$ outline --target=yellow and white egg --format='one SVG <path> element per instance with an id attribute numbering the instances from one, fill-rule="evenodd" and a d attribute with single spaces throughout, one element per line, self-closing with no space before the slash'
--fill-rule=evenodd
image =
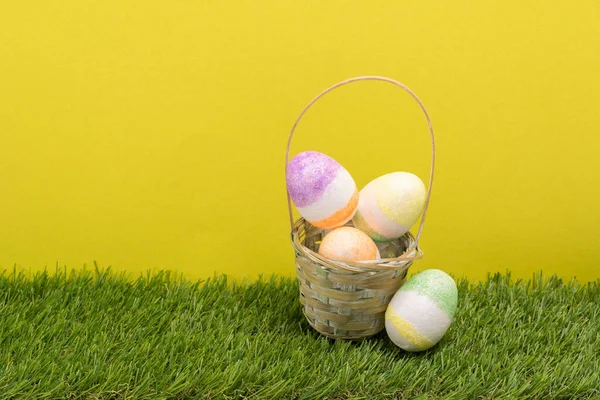
<path id="1" fill-rule="evenodd" d="M 376 242 L 388 242 L 400 238 L 414 225 L 424 210 L 426 199 L 426 188 L 420 177 L 408 172 L 394 172 L 379 177 L 371 181 L 360 191 L 357 211 L 353 218 L 353 225 L 367 234 Z"/>

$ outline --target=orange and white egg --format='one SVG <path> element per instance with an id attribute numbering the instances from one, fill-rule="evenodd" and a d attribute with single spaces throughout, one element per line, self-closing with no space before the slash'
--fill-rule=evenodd
<path id="1" fill-rule="evenodd" d="M 375 260 L 380 259 L 380 254 L 377 246 L 373 240 L 365 233 L 355 228 L 348 226 L 344 226 L 331 231 L 324 236 L 320 245 L 318 253 L 323 257 L 331 260 L 342 261 L 351 261 L 349 262 Z"/>

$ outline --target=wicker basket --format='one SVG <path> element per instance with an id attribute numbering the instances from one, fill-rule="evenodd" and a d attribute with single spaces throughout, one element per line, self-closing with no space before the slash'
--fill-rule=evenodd
<path id="1" fill-rule="evenodd" d="M 428 122 L 432 146 L 432 160 L 429 185 L 424 209 L 416 238 L 409 232 L 397 240 L 387 243 L 377 243 L 382 259 L 362 262 L 340 262 L 321 257 L 318 253 L 320 241 L 328 231 L 315 227 L 302 218 L 294 222 L 289 191 L 287 197 L 291 229 L 291 238 L 295 252 L 297 278 L 300 286 L 300 299 L 305 317 L 313 328 L 320 333 L 330 338 L 360 340 L 381 332 L 385 325 L 385 311 L 392 297 L 404 282 L 409 268 L 415 260 L 422 258 L 423 254 L 418 245 L 428 208 L 433 180 L 435 160 L 435 143 L 432 125 L 426 109 L 416 95 L 404 85 L 389 78 L 374 76 L 362 76 L 345 80 L 330 87 L 319 94 L 303 109 L 294 124 L 288 140 L 286 155 L 286 168 L 289 161 L 290 146 L 294 132 L 301 118 L 312 105 L 325 94 L 340 86 L 356 81 L 375 80 L 391 83 L 407 91 L 420 105 Z"/>

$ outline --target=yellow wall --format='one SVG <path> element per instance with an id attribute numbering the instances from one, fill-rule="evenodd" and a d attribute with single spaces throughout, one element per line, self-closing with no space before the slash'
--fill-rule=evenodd
<path id="1" fill-rule="evenodd" d="M 386 75 L 404 82 L 420 96 L 431 113 L 438 140 L 438 167 L 431 208 L 423 238 L 424 259 L 414 269 L 437 268 L 480 280 L 487 272 L 511 270 L 516 277 L 529 277 L 536 269 L 585 280 L 599 277 L 600 175 L 600 8 L 597 0 L 532 2 L 524 1 L 242 1 L 73 0 L 57 1 L 5 1 L 0 16 L 0 267 L 37 269 L 57 264 L 77 267 L 97 260 L 100 265 L 137 272 L 155 268 L 173 268 L 195 279 L 211 275 L 215 270 L 236 276 L 293 272 L 293 256 L 288 237 L 283 162 L 287 134 L 299 110 L 319 91 L 340 79 L 363 74 Z M 380 174 L 407 169 L 426 179 L 429 162 L 427 131 L 423 116 L 407 94 L 388 84 L 371 82 L 349 85 L 329 95 L 309 112 L 299 129 L 292 151 L 315 149 L 328 153 L 348 168 L 361 186 Z"/>

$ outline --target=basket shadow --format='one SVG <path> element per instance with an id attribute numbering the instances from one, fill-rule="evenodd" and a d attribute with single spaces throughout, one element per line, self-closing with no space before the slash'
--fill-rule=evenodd
<path id="1" fill-rule="evenodd" d="M 275 303 L 268 300 L 251 296 L 241 296 L 237 303 L 238 311 L 242 313 L 256 313 L 260 310 L 262 318 L 251 326 L 244 327 L 240 333 L 247 336 L 251 339 L 258 336 L 261 331 L 278 332 L 279 337 L 285 342 L 292 341 L 298 341 L 309 350 L 312 346 L 319 344 L 319 351 L 339 351 L 338 345 L 342 343 L 352 349 L 366 348 L 383 353 L 393 361 L 405 361 L 432 357 L 443 348 L 444 338 L 437 344 L 430 349 L 420 352 L 408 352 L 395 345 L 390 339 L 384 329 L 375 335 L 356 340 L 331 338 L 319 332 L 311 326 L 303 312 L 303 307 L 298 298 L 298 282 L 277 287 L 283 291 L 282 295 L 285 301 Z M 276 288 L 270 285 L 272 290 Z M 324 342 L 328 345 L 323 347 Z"/>
<path id="2" fill-rule="evenodd" d="M 433 356 L 444 347 L 445 337 L 438 343 L 430 349 L 420 352 L 408 352 L 395 345 L 389 338 L 385 329 L 374 335 L 355 340 L 347 339 L 336 339 L 326 336 L 312 327 L 304 313 L 302 304 L 299 299 L 299 284 L 296 278 L 282 281 L 273 277 L 266 280 L 262 279 L 256 282 L 238 290 L 234 307 L 241 314 L 253 314 L 259 316 L 254 322 L 240 328 L 239 333 L 252 338 L 258 335 L 262 331 L 276 332 L 287 340 L 299 339 L 305 342 L 321 343 L 326 342 L 334 350 L 337 343 L 341 342 L 352 348 L 359 348 L 365 346 L 379 350 L 396 360 L 403 360 Z M 277 292 L 277 300 L 273 301 L 272 294 Z"/>
<path id="3" fill-rule="evenodd" d="M 404 361 L 417 360 L 434 357 L 438 352 L 443 350 L 443 340 L 438 343 L 431 348 L 420 352 L 412 352 L 404 350 L 393 343 L 389 338 L 385 330 L 373 336 L 357 340 L 337 339 L 331 338 L 321 334 L 314 329 L 307 323 L 306 323 L 302 333 L 316 342 L 327 342 L 330 346 L 329 348 L 331 352 L 336 351 L 336 346 L 340 341 L 351 349 L 360 350 L 365 347 L 370 350 L 385 354 L 388 359 L 393 362 L 400 362 Z M 324 351 L 321 346 L 319 351 Z"/>

